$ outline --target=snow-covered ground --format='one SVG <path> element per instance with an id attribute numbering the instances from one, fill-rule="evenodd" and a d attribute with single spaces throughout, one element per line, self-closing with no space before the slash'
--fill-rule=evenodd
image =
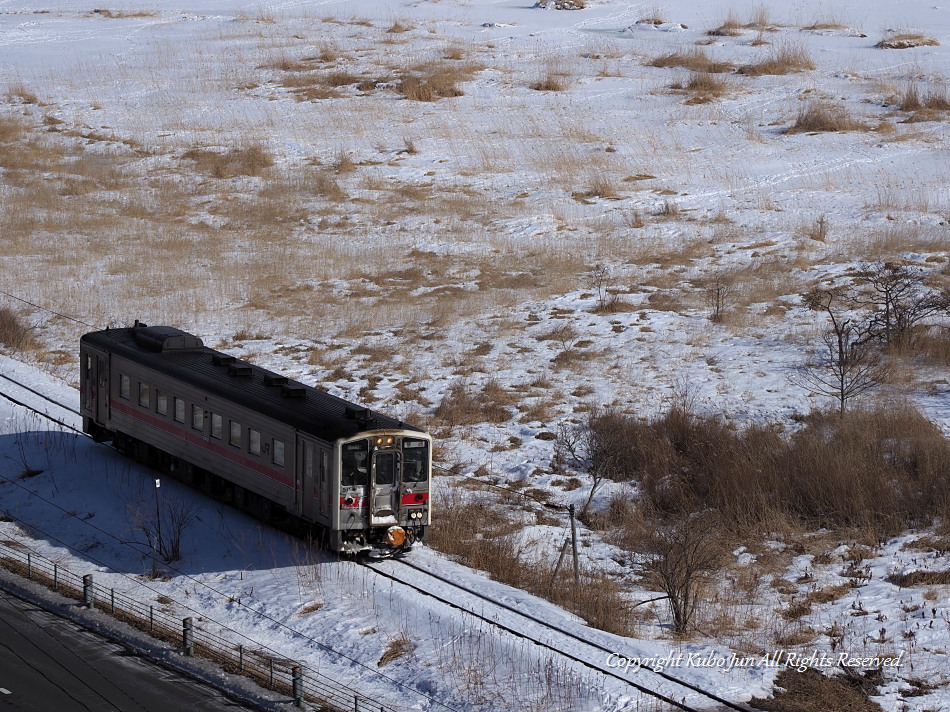
<path id="1" fill-rule="evenodd" d="M 950 10 L 936 2 L 636 2 L 589 0 L 583 10 L 560 11 L 509 0 L 386 0 L 250 3 L 198 0 L 185 7 L 134 0 L 103 7 L 0 0 L 0 54 L 7 91 L 0 105 L 0 302 L 31 319 L 40 346 L 17 355 L 74 385 L 78 336 L 86 330 L 140 320 L 190 329 L 211 344 L 283 373 L 441 430 L 441 463 L 495 482 L 546 489 L 558 502 L 584 504 L 590 484 L 568 491 L 553 485 L 551 432 L 600 405 L 648 415 L 681 398 L 735 423 L 778 422 L 828 402 L 789 382 L 788 373 L 805 359 L 823 323 L 797 296 L 819 279 L 839 277 L 863 260 L 903 259 L 947 279 L 950 190 L 948 110 L 909 108 L 908 95 L 947 98 Z M 407 634 L 416 650 L 383 669 L 388 676 L 456 707 L 551 706 L 535 679 L 547 657 L 448 613 L 423 613 L 408 592 L 375 590 L 366 573 L 343 561 L 300 562 L 299 546 L 198 498 L 201 515 L 192 536 L 215 550 L 188 549 L 184 572 L 232 596 L 250 589 L 274 617 L 317 637 L 335 637 L 345 654 L 372 668 L 390 637 Z M 4 485 L 2 507 L 59 537 L 63 531 L 120 572 L 142 574 L 146 565 L 133 549 L 99 541 L 78 522 L 86 515 L 118 536 L 131 536 L 131 506 L 151 495 L 135 466 L 14 411 L 4 411 L 8 477 L 28 462 L 45 473 L 17 484 L 41 489 L 74 515 L 52 514 L 13 485 Z M 873 552 L 864 584 L 797 622 L 857 654 L 907 650 L 906 678 L 947 670 L 946 587 L 902 591 L 884 579 L 891 572 L 945 564 L 899 538 Z M 211 619 L 232 621 L 294 657 L 306 651 L 189 578 L 174 577 L 166 595 L 200 601 Z M 950 433 L 946 367 L 915 365 L 891 386 Z M 460 383 L 476 394 L 488 387 L 509 416 L 447 430 L 432 416 L 439 402 Z M 576 709 L 625 709 L 627 692 L 582 670 L 564 669 L 564 705 Z M 819 564 L 799 558 L 782 575 L 800 589 L 837 586 L 853 553 L 832 550 Z M 729 697 L 766 693 L 771 670 L 716 672 L 681 670 Z M 786 133 L 801 111 L 819 104 L 846 115 L 855 131 Z M 320 663 L 407 705 L 412 694 L 383 679 L 366 682 L 364 669 L 321 657 Z M 648 653 L 715 646 L 650 640 L 664 630 L 653 622 L 621 650 Z M 623 577 L 616 551 L 585 531 L 584 560 Z M 894 684 L 882 704 L 895 710 L 946 706 L 946 689 L 900 701 Z M 784 74 L 761 74 L 749 68 L 784 51 L 808 62 Z M 711 90 L 691 89 L 692 66 L 729 63 Z M 710 283 L 732 286 L 722 322 L 710 321 Z M 527 529 L 524 542 L 560 541 L 565 521 Z M 899 51 L 874 46 L 897 33 L 936 40 Z M 435 89 L 433 102 L 407 99 L 414 82 Z M 752 602 L 761 619 L 775 618 L 776 598 Z M 595 507 L 625 489 L 613 484 L 600 490 Z M 478 667 L 484 658 L 511 661 L 498 669 Z M 614 311 L 597 308 L 614 296 L 621 302 Z M 75 400 L 67 386 L 43 385 Z M 320 610 L 296 615 L 315 600 Z M 5 359 L 3 373 L 22 368 Z"/>

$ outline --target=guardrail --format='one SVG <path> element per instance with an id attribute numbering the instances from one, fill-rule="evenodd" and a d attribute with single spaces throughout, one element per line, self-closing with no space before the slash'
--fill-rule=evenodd
<path id="1" fill-rule="evenodd" d="M 37 582 L 91 609 L 98 610 L 180 650 L 183 655 L 191 655 L 211 660 L 227 672 L 248 677 L 262 687 L 289 696 L 293 705 L 300 707 L 305 702 L 317 704 L 321 712 L 396 712 L 391 708 L 364 697 L 354 690 L 299 663 L 281 656 L 263 646 L 238 644 L 204 629 L 191 617 L 181 619 L 152 604 L 145 604 L 120 591 L 94 583 L 93 574 L 79 575 L 19 544 L 13 545 L 0 543 L 0 566 L 17 575 Z M 236 631 L 230 631 L 237 637 L 246 638 Z"/>

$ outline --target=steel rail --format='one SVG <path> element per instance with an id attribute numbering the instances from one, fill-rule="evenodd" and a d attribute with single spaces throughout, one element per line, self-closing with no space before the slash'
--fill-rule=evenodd
<path id="1" fill-rule="evenodd" d="M 581 636 L 553 625 L 548 622 L 520 610 L 506 603 L 495 600 L 489 596 L 465 588 L 450 579 L 430 571 L 402 558 L 394 558 L 392 560 L 459 590 L 465 591 L 467 594 L 486 601 L 532 622 L 608 654 L 613 654 L 617 652 L 598 643 L 589 641 Z M 680 685 L 706 697 L 730 709 L 740 712 L 750 712 L 748 708 L 742 706 L 718 696 L 693 684 L 663 672 L 654 670 L 648 667 L 642 667 L 638 670 L 645 670 L 675 684 Z M 621 676 L 595 668 L 606 674 L 630 682 Z"/>

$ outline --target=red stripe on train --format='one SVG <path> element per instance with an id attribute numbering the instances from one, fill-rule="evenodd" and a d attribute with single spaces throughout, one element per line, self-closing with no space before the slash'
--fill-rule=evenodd
<path id="1" fill-rule="evenodd" d="M 225 459 L 233 463 L 259 473 L 287 487 L 293 487 L 293 478 L 289 475 L 268 467 L 257 461 L 244 456 L 237 451 L 210 441 L 206 441 L 203 436 L 184 428 L 173 425 L 162 419 L 137 409 L 127 404 L 113 399 L 109 401 L 111 407 L 150 426 L 154 427 Z"/>

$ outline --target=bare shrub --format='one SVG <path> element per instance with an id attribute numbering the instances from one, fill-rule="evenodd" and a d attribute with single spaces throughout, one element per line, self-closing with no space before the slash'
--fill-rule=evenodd
<path id="1" fill-rule="evenodd" d="M 755 64 L 743 66 L 738 69 L 738 73 L 752 76 L 769 75 L 781 75 L 804 70 L 814 70 L 815 66 L 804 46 L 788 43 L 784 43 L 773 48 L 764 60 Z"/>
<path id="2" fill-rule="evenodd" d="M 820 242 L 825 242 L 828 237 L 828 224 L 826 216 L 822 215 L 817 218 L 813 224 L 803 227 L 800 231 L 803 235 L 813 240 Z"/>
<path id="3" fill-rule="evenodd" d="M 0 307 L 0 343 L 16 352 L 38 348 L 39 344 L 33 334 L 33 330 L 18 314 L 8 307 Z"/>
<path id="4" fill-rule="evenodd" d="M 181 546 L 184 535 L 193 523 L 197 514 L 197 506 L 192 499 L 181 497 L 157 499 L 154 508 L 150 503 L 142 502 L 127 505 L 131 522 L 136 529 L 142 532 L 149 547 L 167 563 L 171 563 L 181 559 Z"/>
<path id="5" fill-rule="evenodd" d="M 813 101 L 800 108 L 795 123 L 784 132 L 789 134 L 800 133 L 833 132 L 868 130 L 869 126 L 851 117 L 841 105 L 833 105 L 818 101 Z"/>
<path id="6" fill-rule="evenodd" d="M 728 271 L 723 271 L 701 282 L 700 286 L 703 290 L 705 303 L 710 310 L 709 319 L 714 323 L 722 323 L 728 310 L 736 306 L 740 297 L 741 289 L 735 273 Z"/>
<path id="7" fill-rule="evenodd" d="M 935 39 L 921 33 L 901 31 L 894 31 L 887 34 L 874 46 L 878 48 L 891 49 L 905 49 L 926 46 L 939 46 L 939 42 Z"/>
<path id="8" fill-rule="evenodd" d="M 717 534 L 718 525 L 716 515 L 710 511 L 679 516 L 656 528 L 649 539 L 645 551 L 652 557 L 644 566 L 646 584 L 665 593 L 670 610 L 674 634 L 685 635 L 690 629 L 694 615 L 701 601 L 702 591 L 711 574 L 719 568 L 723 560 L 722 537 Z"/>
<path id="9" fill-rule="evenodd" d="M 682 407 L 675 407 L 647 422 L 611 412 L 608 419 L 592 419 L 591 427 L 601 429 L 593 438 L 592 460 L 600 457 L 611 463 L 611 478 L 637 481 L 645 504 L 659 519 L 712 509 L 719 513 L 725 528 L 737 532 L 781 521 L 812 527 L 865 529 L 873 536 L 892 534 L 905 527 L 920 526 L 950 513 L 950 475 L 941 465 L 950 455 L 950 444 L 937 428 L 907 405 L 884 404 L 872 410 L 852 410 L 844 416 L 816 413 L 809 417 L 804 428 L 789 440 L 781 437 L 773 426 L 753 425 L 739 431 L 715 417 L 694 415 Z"/>

